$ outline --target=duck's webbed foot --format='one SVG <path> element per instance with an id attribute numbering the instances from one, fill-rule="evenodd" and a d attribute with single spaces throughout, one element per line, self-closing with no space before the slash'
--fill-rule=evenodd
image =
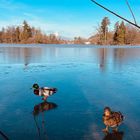
<path id="1" fill-rule="evenodd" d="M 106 128 L 101 131 L 108 133 L 109 131 L 109 129 L 107 125 Z"/>

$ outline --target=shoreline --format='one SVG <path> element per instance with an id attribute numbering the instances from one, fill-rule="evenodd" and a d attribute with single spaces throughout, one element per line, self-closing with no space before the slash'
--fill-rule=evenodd
<path id="1" fill-rule="evenodd" d="M 0 48 L 3 47 L 22 47 L 20 48 L 24 47 L 28 47 L 26 48 L 31 47 L 31 48 L 34 47 L 32 48 L 39 47 L 60 47 L 64 48 L 62 47 L 67 48 L 65 47 L 70 48 L 68 47 L 73 48 L 79 48 L 77 47 L 84 48 L 89 48 L 87 47 L 94 48 L 140 48 L 140 45 L 96 45 L 88 44 L 90 45 L 82 44 L 10 44 L 6 43 L 2 44 L 0 42 Z"/>

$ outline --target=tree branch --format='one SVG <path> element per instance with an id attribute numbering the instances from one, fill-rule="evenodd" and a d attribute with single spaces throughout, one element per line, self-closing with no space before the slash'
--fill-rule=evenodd
<path id="1" fill-rule="evenodd" d="M 112 11 L 98 3 L 94 0 L 91 0 L 91 1 L 100 7 L 111 13 L 116 16 L 127 22 L 136 27 L 140 29 L 140 26 L 139 26 L 136 24 L 123 17 L 116 13 Z"/>
<path id="2" fill-rule="evenodd" d="M 134 14 L 132 10 L 128 1 L 129 0 L 125 0 L 128 7 L 131 13 L 135 23 L 137 25 L 136 19 Z"/>

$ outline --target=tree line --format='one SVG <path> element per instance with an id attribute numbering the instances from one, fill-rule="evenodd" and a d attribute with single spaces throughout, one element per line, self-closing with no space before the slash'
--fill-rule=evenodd
<path id="1" fill-rule="evenodd" d="M 136 45 L 140 44 L 140 30 L 137 28 L 129 24 L 124 23 L 123 21 L 119 22 L 119 21 L 115 23 L 114 27 L 111 31 L 110 29 L 109 31 L 110 21 L 108 17 L 104 17 L 99 25 L 96 29 L 96 32 L 90 37 L 88 38 L 76 37 L 75 36 L 73 40 L 63 39 L 61 37 L 54 35 L 56 34 L 51 34 L 47 35 L 40 30 L 41 29 L 36 29 L 35 27 L 31 27 L 25 20 L 22 25 L 23 26 L 11 26 L 4 28 L 3 27 L 0 31 L 0 43 L 15 43 L 28 44 L 32 43 L 47 44 L 86 44 L 107 45 Z"/>
<path id="2" fill-rule="evenodd" d="M 137 28 L 129 24 L 125 24 L 123 21 L 119 22 L 119 21 L 115 23 L 114 28 L 113 30 L 109 31 L 110 21 L 108 17 L 104 17 L 99 26 L 97 29 L 97 31 L 94 35 L 89 38 L 89 40 L 92 44 L 105 45 L 136 45 L 140 44 L 140 30 Z"/>
<path id="3" fill-rule="evenodd" d="M 54 34 L 51 34 L 47 35 L 43 33 L 42 32 L 40 29 L 35 29 L 37 28 L 31 27 L 25 20 L 22 25 L 23 26 L 11 26 L 4 28 L 1 29 L 0 34 L 0 43 L 20 43 L 25 44 L 30 43 L 28 44 L 32 43 L 36 43 L 51 44 L 61 44 L 65 43 L 65 40 L 62 39 L 58 37 Z"/>

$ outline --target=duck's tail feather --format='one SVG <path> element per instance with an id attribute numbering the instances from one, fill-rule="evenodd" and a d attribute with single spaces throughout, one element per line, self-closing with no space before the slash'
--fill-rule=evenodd
<path id="1" fill-rule="evenodd" d="M 53 91 L 56 92 L 57 92 L 57 88 L 53 88 Z"/>

